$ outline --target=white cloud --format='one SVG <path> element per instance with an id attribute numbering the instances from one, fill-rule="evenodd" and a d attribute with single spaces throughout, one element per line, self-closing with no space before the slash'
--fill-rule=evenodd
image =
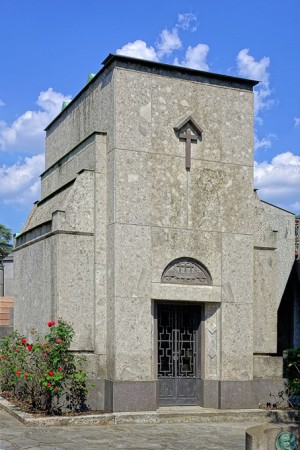
<path id="1" fill-rule="evenodd" d="M 4 165 L 0 167 L 0 196 L 5 204 L 13 203 L 20 205 L 25 208 L 36 200 L 40 198 L 40 184 L 39 175 L 44 169 L 44 154 L 41 154 L 30 157 L 25 157 L 24 160 L 19 161 L 9 167 Z"/>
<path id="2" fill-rule="evenodd" d="M 0 98 L 0 107 L 6 106 L 5 105 L 5 104 Z"/>
<path id="3" fill-rule="evenodd" d="M 197 29 L 197 16 L 191 13 L 186 13 L 184 14 L 178 14 L 177 23 L 170 29 L 164 28 L 161 32 L 157 41 L 154 46 L 155 47 L 148 45 L 144 40 L 137 40 L 126 44 L 121 48 L 117 49 L 115 53 L 119 54 L 158 62 L 165 56 L 170 56 L 173 52 L 182 48 L 182 41 L 179 35 L 180 30 L 192 32 Z M 174 63 L 175 64 L 202 70 L 208 70 L 208 66 L 205 60 L 209 49 L 205 44 L 199 44 L 194 47 L 188 47 L 185 57 L 181 64 L 178 62 L 178 58 L 175 58 Z"/>
<path id="4" fill-rule="evenodd" d="M 269 85 L 269 74 L 268 69 L 270 65 L 270 57 L 263 57 L 260 61 L 256 61 L 249 53 L 249 49 L 243 49 L 238 53 L 237 58 L 237 63 L 238 71 L 239 75 L 248 78 L 260 81 L 260 83 L 255 89 L 255 112 L 256 116 L 264 109 L 269 108 L 275 103 L 270 99 L 271 91 Z"/>
<path id="5" fill-rule="evenodd" d="M 299 126 L 300 124 L 300 118 L 296 118 L 295 116 L 294 120 L 295 124 L 294 122 L 295 127 Z"/>
<path id="6" fill-rule="evenodd" d="M 296 210 L 295 205 L 299 204 L 300 182 L 300 156 L 296 155 L 291 152 L 284 152 L 274 157 L 270 163 L 265 161 L 261 163 L 255 162 L 254 169 L 254 178 L 255 188 L 259 188 L 259 194 L 262 199 L 270 202 L 289 210 Z"/>
<path id="7" fill-rule="evenodd" d="M 194 14 L 190 13 L 186 13 L 184 14 L 178 14 L 177 22 L 171 30 L 165 29 L 162 30 L 159 41 L 156 43 L 157 53 L 159 57 L 167 56 L 171 54 L 175 50 L 179 50 L 182 46 L 182 42 L 178 34 L 180 29 L 193 32 L 197 30 L 197 18 Z"/>
<path id="8" fill-rule="evenodd" d="M 181 48 L 182 44 L 181 40 L 178 35 L 178 31 L 176 27 L 175 27 L 170 31 L 166 29 L 165 29 L 161 32 L 160 37 L 160 41 L 156 44 L 158 57 L 161 57 L 166 55 L 170 55 L 173 51 L 178 49 Z"/>
<path id="9" fill-rule="evenodd" d="M 209 67 L 206 60 L 208 52 L 209 52 L 209 47 L 205 44 L 199 44 L 194 47 L 189 46 L 186 51 L 184 60 L 180 63 L 179 64 L 178 58 L 175 58 L 174 63 L 175 64 L 199 70 L 208 71 Z"/>
<path id="10" fill-rule="evenodd" d="M 177 28 L 183 28 L 181 29 L 193 32 L 197 30 L 197 16 L 192 13 L 187 13 L 183 14 L 178 14 Z"/>
<path id="11" fill-rule="evenodd" d="M 240 75 L 247 77 L 252 79 L 261 81 L 263 85 L 268 85 L 269 81 L 269 74 L 267 70 L 270 64 L 270 59 L 267 57 L 263 57 L 260 61 L 256 61 L 253 57 L 249 55 L 249 49 L 243 49 L 238 53 L 237 60 L 238 67 Z"/>
<path id="12" fill-rule="evenodd" d="M 159 60 L 157 55 L 156 52 L 152 46 L 148 47 L 146 43 L 147 42 L 145 42 L 141 40 L 136 40 L 136 41 L 128 43 L 121 48 L 116 50 L 116 53 L 121 55 L 134 57 L 137 58 L 149 60 L 158 62 Z"/>
<path id="13" fill-rule="evenodd" d="M 278 137 L 274 134 L 270 134 L 265 137 L 264 137 L 261 139 L 258 138 L 256 134 L 255 133 L 254 140 L 254 146 L 255 150 L 257 150 L 261 148 L 263 148 L 267 149 L 272 147 L 272 141 Z"/>
<path id="14" fill-rule="evenodd" d="M 44 146 L 44 129 L 61 110 L 61 108 L 63 101 L 69 101 L 70 97 L 55 91 L 51 88 L 41 92 L 36 102 L 40 109 L 33 111 L 29 110 L 20 116 L 10 125 L 1 120 L 0 125 L 0 149 L 5 150 L 24 150 L 33 153 L 37 153 L 41 152 Z"/>

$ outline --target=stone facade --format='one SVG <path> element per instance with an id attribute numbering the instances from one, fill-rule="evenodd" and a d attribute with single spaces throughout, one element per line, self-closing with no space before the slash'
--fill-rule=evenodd
<path id="1" fill-rule="evenodd" d="M 76 333 L 72 349 L 87 353 L 89 373 L 96 379 L 98 405 L 118 411 L 147 410 L 156 409 L 159 403 L 158 346 L 159 315 L 157 305 L 174 305 L 175 315 L 179 315 L 180 306 L 194 305 L 200 316 L 199 326 L 194 331 L 196 403 L 204 406 L 221 407 L 252 407 L 269 395 L 267 384 L 281 375 L 280 358 L 273 358 L 277 351 L 277 311 L 294 259 L 294 215 L 260 201 L 253 189 L 253 91 L 254 81 L 203 72 L 119 56 L 111 55 L 104 61 L 103 68 L 46 129 L 46 169 L 41 176 L 42 198 L 35 205 L 16 243 L 15 262 L 15 326 L 29 337 L 30 329 L 61 317 L 72 322 Z M 197 283 L 189 276 L 176 276 L 176 270 L 204 272 L 209 284 L 199 275 Z M 170 266 L 169 279 L 161 278 Z M 188 139 L 192 158 L 188 160 Z"/>

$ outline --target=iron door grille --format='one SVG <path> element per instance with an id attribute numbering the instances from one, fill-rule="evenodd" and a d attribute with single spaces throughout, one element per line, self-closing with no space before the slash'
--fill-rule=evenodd
<path id="1" fill-rule="evenodd" d="M 196 384 L 198 352 L 198 343 L 199 313 L 198 308 L 192 305 L 184 305 L 158 304 L 158 377 L 160 380 L 160 392 L 161 404 L 195 404 L 197 396 L 197 388 Z"/>

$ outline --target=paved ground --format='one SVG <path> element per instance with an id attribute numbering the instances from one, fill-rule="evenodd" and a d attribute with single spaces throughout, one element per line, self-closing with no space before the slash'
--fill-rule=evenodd
<path id="1" fill-rule="evenodd" d="M 72 450 L 83 449 L 92 450 L 96 449 L 121 450 L 129 449 L 134 450 L 156 449 L 173 450 L 245 450 L 245 428 L 256 424 L 252 423 L 234 424 L 235 423 L 218 424 L 214 423 L 204 424 L 193 423 L 185 424 L 139 424 L 103 426 L 31 428 L 25 426 L 0 409 L 0 450 L 9 449 L 26 449 L 35 450 L 40 449 L 47 450 L 74 449 Z"/>

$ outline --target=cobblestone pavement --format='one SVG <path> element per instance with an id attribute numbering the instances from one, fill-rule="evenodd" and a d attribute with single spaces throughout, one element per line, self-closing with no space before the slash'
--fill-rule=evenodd
<path id="1" fill-rule="evenodd" d="M 45 450 L 76 449 L 132 450 L 158 449 L 173 450 L 245 450 L 245 429 L 256 424 L 252 423 L 222 423 L 201 424 L 197 423 L 167 424 L 141 424 L 98 426 L 86 426 L 34 428 L 24 426 L 4 411 L 0 409 L 0 450 L 9 449 L 27 449 L 34 450 L 41 449 Z"/>

